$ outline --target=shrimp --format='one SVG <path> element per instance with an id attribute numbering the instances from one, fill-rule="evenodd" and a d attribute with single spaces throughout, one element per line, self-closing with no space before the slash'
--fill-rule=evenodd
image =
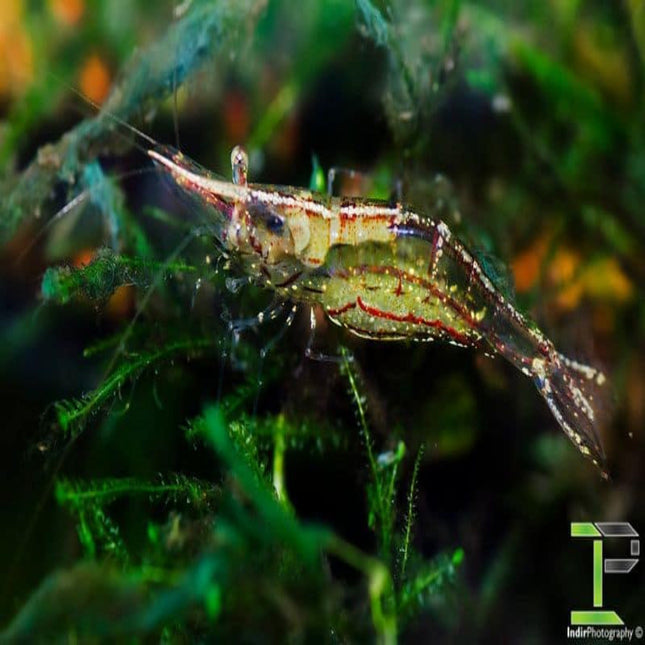
<path id="1" fill-rule="evenodd" d="M 551 341 L 501 294 L 474 255 L 452 233 L 444 222 L 425 217 L 406 208 L 403 204 L 357 198 L 343 198 L 292 187 L 248 183 L 248 156 L 239 145 L 231 154 L 233 181 L 224 181 L 171 147 L 158 147 L 147 152 L 180 188 L 213 208 L 217 240 L 238 257 L 245 272 L 260 284 L 275 291 L 281 299 L 320 305 L 332 322 L 359 337 L 375 340 L 445 341 L 463 347 L 486 347 L 499 354 L 532 380 L 560 426 L 577 448 L 607 477 L 594 394 L 606 382 L 603 372 L 569 359 L 558 352 Z"/>

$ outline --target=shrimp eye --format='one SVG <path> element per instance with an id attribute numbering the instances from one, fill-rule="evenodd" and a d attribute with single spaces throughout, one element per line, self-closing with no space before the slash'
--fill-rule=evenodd
<path id="1" fill-rule="evenodd" d="M 284 227 L 284 218 L 277 215 L 272 214 L 266 219 L 266 223 L 267 229 L 271 232 L 276 234 L 281 233 Z"/>
<path id="2" fill-rule="evenodd" d="M 275 234 L 281 234 L 284 228 L 285 219 L 269 206 L 258 201 L 253 201 L 247 205 L 248 211 L 253 220 L 258 223 L 262 222 L 268 231 Z"/>

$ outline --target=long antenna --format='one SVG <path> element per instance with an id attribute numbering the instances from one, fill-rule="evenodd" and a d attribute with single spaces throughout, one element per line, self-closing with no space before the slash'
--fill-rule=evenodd
<path id="1" fill-rule="evenodd" d="M 150 136 L 129 123 L 125 120 L 112 113 L 88 97 L 82 92 L 75 88 L 70 86 L 69 89 L 96 109 L 99 115 L 105 115 L 127 129 L 131 131 L 156 147 L 159 143 Z"/>
<path id="2" fill-rule="evenodd" d="M 98 115 L 105 115 L 120 125 L 129 130 L 141 138 L 155 147 L 159 145 L 157 141 L 145 133 L 110 111 L 96 102 L 81 91 L 68 83 L 64 80 L 51 72 L 47 72 L 54 78 L 82 100 L 96 109 Z"/>
<path id="3" fill-rule="evenodd" d="M 175 144 L 178 150 L 182 150 L 181 149 L 179 134 L 178 111 L 178 99 L 177 94 L 178 90 L 177 85 L 177 67 L 175 66 L 173 70 L 173 120 L 175 139 Z"/>

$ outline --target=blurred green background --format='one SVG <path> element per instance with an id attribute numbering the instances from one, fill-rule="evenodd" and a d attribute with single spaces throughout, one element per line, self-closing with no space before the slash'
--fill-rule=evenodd
<path id="1" fill-rule="evenodd" d="M 645 531 L 644 479 L 645 377 L 645 5 L 641 0 L 599 1 L 314 0 L 200 0 L 169 2 L 64 0 L 7 0 L 0 5 L 0 412 L 0 529 L 0 615 L 5 637 L 49 641 L 278 642 L 557 642 L 564 640 L 570 610 L 592 608 L 591 546 L 569 538 L 570 521 L 626 521 Z M 416 211 L 444 219 L 478 254 L 498 283 L 538 323 L 564 354 L 603 367 L 612 386 L 603 433 L 612 479 L 605 483 L 562 434 L 529 380 L 501 360 L 448 346 L 358 341 L 320 319 L 316 350 L 337 360 L 307 360 L 309 311 L 302 310 L 284 335 L 281 321 L 233 335 L 227 322 L 251 317 L 271 302 L 271 295 L 243 282 L 208 235 L 197 235 L 208 214 L 173 191 L 152 169 L 136 138 L 119 119 L 228 177 L 230 148 L 240 142 L 249 150 L 251 181 L 317 186 L 331 166 L 362 170 L 359 180 L 342 178 L 336 191 L 387 198 L 398 184 Z M 645 623 L 642 563 L 629 576 L 605 576 L 605 607 L 617 610 L 630 628 Z M 628 546 L 617 541 L 605 547 L 610 555 L 626 556 Z"/>

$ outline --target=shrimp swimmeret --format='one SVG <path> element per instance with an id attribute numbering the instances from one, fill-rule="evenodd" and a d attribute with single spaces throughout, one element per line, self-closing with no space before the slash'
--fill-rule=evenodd
<path id="1" fill-rule="evenodd" d="M 502 295 L 470 251 L 451 233 L 446 223 L 416 214 L 399 203 L 337 197 L 292 187 L 247 183 L 248 157 L 239 146 L 232 152 L 233 182 L 222 181 L 171 147 L 158 147 L 148 151 L 149 156 L 168 173 L 182 190 L 213 206 L 217 216 L 216 228 L 223 244 L 238 255 L 246 272 L 285 299 L 321 305 L 330 320 L 358 336 L 376 340 L 442 340 L 461 346 L 487 346 L 511 362 L 533 381 L 568 438 L 606 475 L 592 391 L 606 382 L 601 371 L 569 359 L 557 352 L 552 342 Z"/>

